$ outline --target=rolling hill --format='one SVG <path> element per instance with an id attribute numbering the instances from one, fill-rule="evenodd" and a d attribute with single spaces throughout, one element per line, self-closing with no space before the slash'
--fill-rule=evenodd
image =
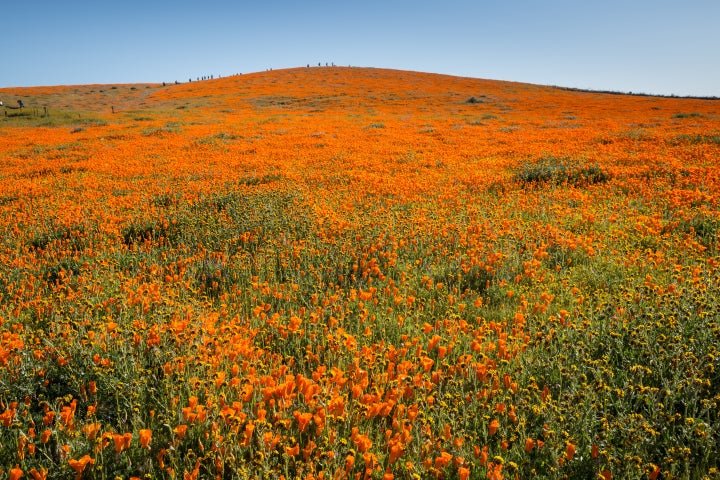
<path id="1" fill-rule="evenodd" d="M 535 85 L 371 68 L 315 67 L 270 71 L 181 84 L 99 85 L 0 89 L 0 99 L 10 107 L 0 119 L 0 439 L 0 468 L 12 478 L 309 478 L 718 478 L 720 434 L 720 253 L 720 102 L 574 91 Z"/>

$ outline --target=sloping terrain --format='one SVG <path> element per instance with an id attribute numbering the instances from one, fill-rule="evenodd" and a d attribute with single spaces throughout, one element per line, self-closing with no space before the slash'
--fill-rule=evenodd
<path id="1" fill-rule="evenodd" d="M 105 85 L 0 89 L 4 105 L 26 104 L 0 116 L 0 467 L 13 478 L 116 478 L 516 478 L 718 478 L 720 372 L 720 210 L 720 101 L 577 92 L 525 84 L 366 68 L 319 67 L 280 70 L 172 85 Z"/>

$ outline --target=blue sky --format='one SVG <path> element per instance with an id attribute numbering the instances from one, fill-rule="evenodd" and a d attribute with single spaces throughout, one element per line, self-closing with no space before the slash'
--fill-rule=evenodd
<path id="1" fill-rule="evenodd" d="M 341 65 L 380 67 L 583 88 L 684 95 L 720 96 L 720 0 L 535 1 L 531 0 L 360 1 L 328 0 L 285 1 L 175 0 L 116 1 L 94 0 L 6 0 L 0 9 L 4 24 L 0 36 L 0 87 L 104 83 L 168 82 L 212 75 L 217 76 L 329 62 Z"/>

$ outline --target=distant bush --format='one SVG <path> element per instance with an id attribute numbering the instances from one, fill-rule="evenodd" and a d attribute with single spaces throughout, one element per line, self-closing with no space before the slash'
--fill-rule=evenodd
<path id="1" fill-rule="evenodd" d="M 238 183 L 242 185 L 252 186 L 257 185 L 265 184 L 275 182 L 281 180 L 284 176 L 277 174 L 265 174 L 267 175 L 258 176 L 254 175 L 241 178 Z"/>
<path id="2" fill-rule="evenodd" d="M 171 134 L 181 132 L 177 124 L 170 122 L 162 127 L 152 128 L 154 127 L 146 128 L 140 134 L 147 137 L 152 136 L 159 136 L 161 137 L 167 134 Z"/>
<path id="3" fill-rule="evenodd" d="M 694 145 L 701 144 L 713 144 L 720 145 L 720 134 L 681 134 L 676 136 L 674 140 L 670 142 L 675 145 L 690 144 Z"/>
<path id="4" fill-rule="evenodd" d="M 515 181 L 523 185 L 534 184 L 552 184 L 559 185 L 584 186 L 607 182 L 611 176 L 596 164 L 588 164 L 584 162 L 571 159 L 548 156 L 535 161 L 527 162 L 520 166 L 514 177 Z"/>
<path id="5" fill-rule="evenodd" d="M 697 112 L 692 112 L 690 113 L 678 113 L 672 116 L 672 118 L 678 119 L 704 117 L 702 116 L 705 116 Z"/>
<path id="6" fill-rule="evenodd" d="M 40 251 L 44 250 L 53 244 L 59 245 L 71 252 L 81 252 L 86 246 L 86 240 L 87 234 L 83 226 L 76 226 L 72 228 L 63 227 L 47 232 L 42 232 L 35 235 L 27 241 L 27 245 L 31 250 Z"/>
<path id="7" fill-rule="evenodd" d="M 226 143 L 230 141 L 236 140 L 239 138 L 237 135 L 229 134 L 225 132 L 221 132 L 211 136 L 199 139 L 197 142 L 199 144 L 207 144 Z"/>
<path id="8" fill-rule="evenodd" d="M 134 222 L 122 229 L 121 233 L 124 244 L 129 247 L 147 242 L 157 242 L 163 245 L 175 245 L 179 244 L 182 236 L 182 226 L 177 222 L 165 221 L 155 220 L 157 221 Z"/>

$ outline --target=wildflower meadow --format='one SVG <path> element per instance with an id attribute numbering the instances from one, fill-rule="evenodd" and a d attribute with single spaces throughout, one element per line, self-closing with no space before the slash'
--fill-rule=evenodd
<path id="1" fill-rule="evenodd" d="M 0 115 L 0 479 L 532 479 L 720 479 L 720 100 L 623 95 L 372 68 L 314 67 L 270 71 L 181 84 L 101 85 L 0 89 L 5 104 L 25 103 Z"/>

